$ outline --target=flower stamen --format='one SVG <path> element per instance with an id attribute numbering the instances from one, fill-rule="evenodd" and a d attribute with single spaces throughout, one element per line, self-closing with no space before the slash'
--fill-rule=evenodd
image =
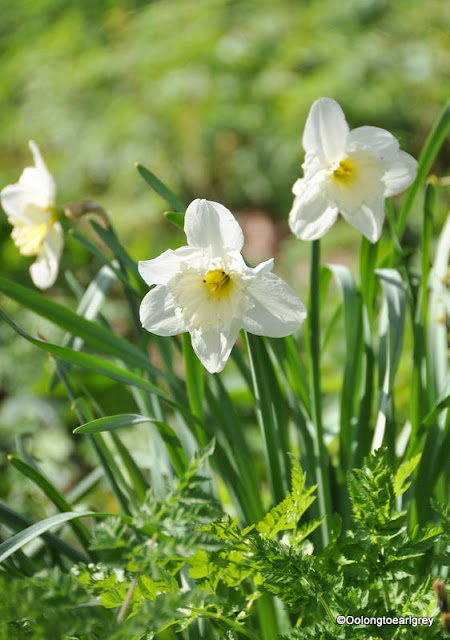
<path id="1" fill-rule="evenodd" d="M 34 224 L 16 223 L 12 231 L 11 236 L 14 242 L 19 249 L 20 253 L 25 256 L 34 256 L 38 255 L 47 234 L 48 226 L 46 222 L 39 224 Z"/>
<path id="2" fill-rule="evenodd" d="M 34 224 L 27 223 L 15 220 L 13 223 L 13 229 L 11 235 L 14 242 L 19 249 L 20 253 L 25 256 L 37 256 L 40 252 L 46 237 L 52 227 L 59 218 L 58 213 L 54 207 L 48 207 L 47 211 L 49 215 L 47 220 L 40 223 Z"/>
<path id="3" fill-rule="evenodd" d="M 225 298 L 229 296 L 233 288 L 234 284 L 229 274 L 225 273 L 225 271 L 219 269 L 215 269 L 207 272 L 203 279 L 203 283 L 206 285 L 209 295 L 216 298 Z"/>
<path id="4" fill-rule="evenodd" d="M 339 165 L 333 172 L 332 176 L 333 180 L 340 184 L 347 184 L 353 182 L 355 179 L 355 173 L 356 166 L 354 162 L 348 158 L 344 158 L 344 159 L 340 161 Z"/>

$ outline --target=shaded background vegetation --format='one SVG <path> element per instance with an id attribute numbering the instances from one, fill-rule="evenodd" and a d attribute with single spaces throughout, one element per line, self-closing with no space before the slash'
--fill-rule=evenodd
<path id="1" fill-rule="evenodd" d="M 161 218 L 165 203 L 150 192 L 133 167 L 135 160 L 147 166 L 188 201 L 198 196 L 218 200 L 239 213 L 249 236 L 260 239 L 247 248 L 247 258 L 257 261 L 280 252 L 277 273 L 289 272 L 301 294 L 307 289 L 303 262 L 309 247 L 288 236 L 286 218 L 292 201 L 291 186 L 300 173 L 302 128 L 312 101 L 322 95 L 339 100 L 352 127 L 368 123 L 389 129 L 398 137 L 403 148 L 416 155 L 445 101 L 450 5 L 437 0 L 364 0 L 309 0 L 202 0 L 126 1 L 0 0 L 1 103 L 0 136 L 0 186 L 16 181 L 23 167 L 31 163 L 26 141 L 35 139 L 58 184 L 58 203 L 81 198 L 97 199 L 108 209 L 125 244 L 135 259 L 146 259 L 184 239 Z M 45 453 L 47 469 L 65 487 L 70 481 L 72 463 L 76 468 L 79 454 L 66 430 L 73 420 L 65 403 L 46 397 L 51 367 L 34 349 L 1 325 L 0 389 L 5 399 L 0 410 L 0 434 L 5 452 L 13 447 L 14 436 L 24 432 L 36 433 L 34 454 Z M 4 216 L 0 217 L 2 273 L 30 285 L 27 268 L 30 261 L 20 256 L 9 238 L 9 227 Z M 351 262 L 360 239 L 356 231 L 339 222 L 325 240 L 325 253 L 335 260 Z M 88 284 L 99 265 L 69 238 L 62 271 L 69 265 L 83 284 Z M 113 414 L 121 400 L 119 386 L 98 379 L 99 398 Z M 128 330 L 118 295 L 108 308 L 114 327 L 123 334 Z M 23 325 L 40 333 L 51 330 L 8 303 Z M 28 498 L 9 475 L 3 475 L 3 493 L 17 492 L 17 508 Z M 66 300 L 69 290 L 62 274 L 50 295 Z M 444 197 L 439 194 L 438 226 L 445 216 Z M 435 172 L 444 173 L 447 153 L 443 152 Z M 61 463 L 70 460 L 63 475 Z M 331 388 L 340 381 L 329 377 Z M 409 231 L 414 244 L 414 227 Z"/>

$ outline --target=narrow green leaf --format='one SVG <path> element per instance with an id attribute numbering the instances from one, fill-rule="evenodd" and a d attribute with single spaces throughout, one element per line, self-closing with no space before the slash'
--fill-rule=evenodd
<path id="1" fill-rule="evenodd" d="M 433 409 L 426 415 L 423 421 L 423 425 L 427 427 L 432 425 L 436 420 L 440 413 L 446 408 L 450 407 L 450 395 L 447 395 L 444 399 L 437 403 Z"/>
<path id="2" fill-rule="evenodd" d="M 138 298 L 140 297 L 141 293 L 133 288 L 129 281 L 121 271 L 116 261 L 104 255 L 97 246 L 93 243 L 85 236 L 75 229 L 70 229 L 70 235 L 102 263 L 113 271 L 115 275 L 134 296 Z"/>
<path id="3" fill-rule="evenodd" d="M 438 240 L 430 280 L 431 289 L 429 299 L 428 328 L 428 340 L 430 376 L 435 398 L 442 398 L 446 393 L 449 380 L 448 341 L 446 321 L 447 310 L 450 306 L 450 294 L 446 286 L 448 275 L 448 267 L 450 256 L 450 215 L 446 221 Z"/>
<path id="4" fill-rule="evenodd" d="M 248 462 L 251 457 L 251 453 L 245 438 L 245 432 L 242 428 L 236 408 L 225 387 L 220 376 L 212 376 L 207 379 L 205 384 L 206 398 L 209 410 L 228 443 L 229 457 L 234 460 L 244 488 L 241 503 L 247 521 L 252 522 L 261 519 L 264 512 L 261 500 L 259 481 L 254 469 Z"/>
<path id="5" fill-rule="evenodd" d="M 200 420 L 204 420 L 204 398 L 205 392 L 204 369 L 202 364 L 194 352 L 189 333 L 183 333 L 183 350 L 186 385 L 190 408 L 192 414 L 197 416 Z M 198 435 L 200 443 L 203 447 L 206 443 L 204 431 L 200 430 Z"/>
<path id="6" fill-rule="evenodd" d="M 72 507 L 58 490 L 45 476 L 22 460 L 11 454 L 8 458 L 13 467 L 37 485 L 61 512 L 71 511 Z M 79 522 L 71 523 L 74 532 L 87 552 L 89 545 L 89 533 L 83 523 Z"/>
<path id="7" fill-rule="evenodd" d="M 67 494 L 67 498 L 70 504 L 76 504 L 80 500 L 86 496 L 91 490 L 100 480 L 104 475 L 102 467 L 96 467 L 87 475 L 74 486 Z"/>
<path id="8" fill-rule="evenodd" d="M 340 447 L 340 463 L 343 479 L 345 479 L 347 470 L 352 466 L 352 452 L 354 448 L 354 422 L 359 406 L 360 390 L 360 379 L 361 361 L 364 347 L 362 309 L 360 296 L 357 289 L 355 281 L 349 269 L 340 265 L 326 265 L 336 280 L 342 299 L 346 351 L 340 403 L 340 427 L 339 431 Z"/>
<path id="9" fill-rule="evenodd" d="M 25 530 L 36 524 L 31 519 L 17 512 L 4 502 L 0 500 L 0 521 L 11 529 L 16 530 Z M 84 554 L 62 540 L 56 535 L 48 533 L 44 533 L 44 538 L 47 544 L 56 551 L 65 555 L 75 562 L 89 562 L 89 558 Z"/>
<path id="10" fill-rule="evenodd" d="M 113 491 L 123 512 L 128 515 L 131 513 L 129 504 L 132 493 L 116 461 L 102 435 L 100 434 L 93 434 L 88 436 L 100 460 L 100 462 L 111 485 Z"/>
<path id="11" fill-rule="evenodd" d="M 167 220 L 168 220 L 178 228 L 182 230 L 184 230 L 184 220 L 185 216 L 183 213 L 177 212 L 165 212 L 164 215 Z"/>
<path id="12" fill-rule="evenodd" d="M 122 514 L 115 514 L 99 512 L 86 511 L 84 512 L 71 512 L 58 514 L 45 519 L 28 527 L 1 544 L 0 545 L 0 562 L 2 562 L 16 551 L 39 536 L 47 536 L 46 540 L 53 539 L 58 540 L 54 535 L 46 533 L 52 528 L 75 519 L 85 517 L 105 518 L 114 517 L 119 518 L 128 524 L 132 525 L 132 519 Z M 87 563 L 88 559 L 82 554 L 75 555 L 75 562 L 82 562 Z"/>
<path id="13" fill-rule="evenodd" d="M 76 313 L 91 321 L 96 320 L 99 315 L 106 296 L 109 290 L 116 280 L 116 276 L 109 266 L 104 265 L 100 270 L 84 292 L 80 286 L 82 292 Z M 73 336 L 71 333 L 66 333 L 62 342 L 62 346 L 68 346 L 78 351 L 82 348 L 84 341 L 82 338 Z M 55 373 L 50 385 L 50 389 L 53 389 L 57 383 L 57 377 Z M 70 277 L 71 283 L 78 288 L 78 283 L 73 275 Z"/>
<path id="14" fill-rule="evenodd" d="M 150 171 L 138 163 L 135 164 L 136 168 L 147 183 L 172 207 L 174 212 L 184 212 L 186 208 L 180 198 L 164 184 Z"/>
<path id="15" fill-rule="evenodd" d="M 128 385 L 131 385 L 151 392 L 157 395 L 184 414 L 189 414 L 185 407 L 179 404 L 160 390 L 159 388 L 140 376 L 100 358 L 64 347 L 58 346 L 41 339 L 32 337 L 19 327 L 5 314 L 0 309 L 0 317 L 4 319 L 16 332 L 28 341 L 43 350 L 65 361 L 73 364 L 87 370 L 95 372 Z"/>
<path id="16" fill-rule="evenodd" d="M 424 327 L 427 328 L 428 324 L 428 297 L 429 279 L 431 264 L 431 252 L 433 236 L 433 221 L 436 196 L 434 185 L 428 184 L 426 189 L 424 205 L 423 226 L 421 241 L 422 265 L 421 296 L 421 309 Z"/>
<path id="17" fill-rule="evenodd" d="M 151 422 L 155 424 L 167 448 L 172 463 L 177 474 L 181 477 L 188 465 L 187 457 L 177 436 L 173 429 L 163 422 L 143 415 L 133 414 L 120 414 L 97 419 L 86 423 L 76 428 L 73 432 L 79 434 L 90 434 L 113 430 L 134 425 Z"/>
<path id="18" fill-rule="evenodd" d="M 163 376 L 167 375 L 152 366 L 146 354 L 127 341 L 117 336 L 111 331 L 78 315 L 65 307 L 44 297 L 41 293 L 37 293 L 18 284 L 10 281 L 0 276 L 0 292 L 41 316 L 46 318 L 58 326 L 83 339 L 93 347 L 99 350 L 114 356 L 132 366 L 145 369 L 156 375 Z"/>
<path id="19" fill-rule="evenodd" d="M 420 189 L 423 185 L 437 155 L 442 145 L 446 138 L 450 125 L 450 101 L 442 111 L 427 139 L 418 160 L 418 166 L 416 178 L 408 190 L 403 200 L 398 218 L 397 229 L 398 236 L 402 237 L 412 205 Z"/>
<path id="20" fill-rule="evenodd" d="M 146 416 L 135 414 L 119 414 L 111 416 L 104 417 L 90 421 L 74 429 L 72 433 L 81 434 L 88 434 L 104 432 L 148 422 L 155 422 L 155 420 Z"/>
<path id="21" fill-rule="evenodd" d="M 111 436 L 123 463 L 127 471 L 137 497 L 140 502 L 144 501 L 149 485 L 146 481 L 140 469 L 126 446 L 122 442 L 117 433 L 112 433 Z"/>
<path id="22" fill-rule="evenodd" d="M 400 275 L 395 269 L 379 269 L 375 272 L 381 282 L 384 296 L 384 311 L 381 316 L 380 327 L 380 345 L 379 349 L 380 355 L 379 363 L 380 379 L 382 381 L 379 411 L 372 446 L 373 451 L 379 448 L 383 441 L 387 425 L 391 422 L 387 419 L 392 407 L 392 396 L 395 377 L 400 357 L 403 339 L 405 314 L 405 300 L 404 285 Z M 388 432 L 390 451 L 394 450 L 395 433 L 390 428 Z"/>
<path id="23" fill-rule="evenodd" d="M 321 378 L 320 325 L 321 284 L 323 293 L 325 281 L 331 277 L 331 273 L 326 270 L 321 270 L 320 261 L 320 240 L 314 240 L 311 245 L 310 272 L 310 286 L 308 306 L 308 316 L 305 326 L 305 336 L 308 349 L 310 368 L 310 381 L 311 413 L 314 426 L 315 462 L 316 478 L 318 486 L 318 501 L 320 516 L 327 516 L 321 529 L 321 542 L 324 549 L 329 543 L 329 524 L 332 512 L 331 499 L 329 469 L 328 452 L 325 444 L 322 417 Z"/>
<path id="24" fill-rule="evenodd" d="M 163 422 L 159 421 L 155 421 L 155 424 L 166 446 L 172 464 L 175 471 L 179 477 L 182 477 L 189 465 L 186 454 L 178 437 L 174 430 L 170 426 Z"/>
<path id="25" fill-rule="evenodd" d="M 142 284 L 142 280 L 136 263 L 124 248 L 118 239 L 113 228 L 111 227 L 105 228 L 93 219 L 90 222 L 94 230 L 100 238 L 108 247 L 117 259 L 125 265 L 138 279 Z"/>
<path id="26" fill-rule="evenodd" d="M 260 427 L 263 439 L 267 469 L 271 488 L 272 498 L 275 503 L 279 503 L 282 499 L 286 492 L 286 468 L 283 473 L 282 457 L 288 452 L 281 450 L 281 440 L 274 409 L 273 400 L 267 369 L 267 359 L 261 337 L 245 333 L 252 375 L 255 399 L 255 409 L 258 423 Z"/>

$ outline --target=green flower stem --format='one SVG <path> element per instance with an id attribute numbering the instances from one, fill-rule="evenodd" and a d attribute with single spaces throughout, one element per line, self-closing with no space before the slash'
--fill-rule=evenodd
<path id="1" fill-rule="evenodd" d="M 362 238 L 360 254 L 360 273 L 362 297 L 364 305 L 363 310 L 364 354 L 363 366 L 364 384 L 357 424 L 356 448 L 353 465 L 360 466 L 364 456 L 369 453 L 373 431 L 371 424 L 375 376 L 374 377 L 375 357 L 372 335 L 372 329 L 375 313 L 374 305 L 377 281 L 375 272 L 378 250 L 378 244 L 372 244 L 366 238 Z"/>
<path id="2" fill-rule="evenodd" d="M 281 458 L 286 453 L 282 451 L 280 436 L 277 429 L 276 416 L 268 376 L 264 366 L 263 349 L 261 338 L 245 333 L 252 377 L 257 419 L 262 433 L 271 492 L 274 503 L 281 502 L 285 495 L 284 476 Z"/>
<path id="3" fill-rule="evenodd" d="M 318 485 L 318 501 L 320 516 L 326 516 L 321 528 L 321 533 L 323 548 L 329 543 L 329 530 L 332 512 L 331 507 L 330 484 L 327 453 L 324 440 L 324 433 L 322 421 L 321 401 L 320 364 L 320 240 L 312 242 L 310 278 L 310 292 L 307 329 L 307 340 L 309 348 L 312 378 L 311 384 L 312 410 L 312 420 L 315 426 L 314 435 L 314 445 L 316 468 L 316 478 Z"/>
<path id="4" fill-rule="evenodd" d="M 203 365 L 197 357 L 192 346 L 190 336 L 187 332 L 182 335 L 183 341 L 183 356 L 185 365 L 186 383 L 187 392 L 191 413 L 202 421 L 204 421 L 205 415 L 204 406 L 205 386 Z M 199 423 L 196 423 L 197 437 L 199 445 L 205 446 L 208 439 L 205 433 L 201 428 Z"/>

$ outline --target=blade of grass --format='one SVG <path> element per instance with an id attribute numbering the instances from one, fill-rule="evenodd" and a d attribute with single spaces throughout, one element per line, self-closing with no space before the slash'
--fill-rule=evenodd
<path id="1" fill-rule="evenodd" d="M 340 470 L 340 480 L 343 486 L 346 486 L 346 475 L 352 464 L 352 455 L 354 440 L 354 426 L 359 400 L 360 387 L 359 383 L 362 354 L 363 350 L 362 327 L 362 310 L 360 296 L 357 290 L 355 281 L 349 269 L 340 265 L 327 265 L 326 267 L 331 271 L 337 283 L 342 300 L 346 352 L 340 402 L 340 423 L 339 434 L 340 446 L 339 450 Z"/>
<path id="2" fill-rule="evenodd" d="M 157 387 L 144 378 L 127 370 L 95 356 L 75 351 L 66 347 L 61 347 L 48 342 L 39 338 L 34 338 L 19 327 L 5 314 L 0 309 L 0 317 L 4 319 L 18 334 L 34 345 L 60 359 L 73 364 L 83 369 L 100 374 L 122 383 L 140 388 L 150 392 L 165 400 L 169 404 L 183 413 L 189 415 L 189 411 L 184 406 L 179 404 Z"/>
<path id="3" fill-rule="evenodd" d="M 8 459 L 12 466 L 16 469 L 23 475 L 28 478 L 45 493 L 45 494 L 61 512 L 71 511 L 72 507 L 65 498 L 51 482 L 40 472 L 19 458 L 13 455 L 9 455 Z M 85 551 L 89 554 L 90 535 L 83 523 L 74 521 L 70 523 L 75 534 L 78 538 Z"/>
<path id="4" fill-rule="evenodd" d="M 208 407 L 221 432 L 226 439 L 228 444 L 229 458 L 235 462 L 238 473 L 248 497 L 249 509 L 245 509 L 246 523 L 255 522 L 262 517 L 263 511 L 258 480 L 254 469 L 249 463 L 251 456 L 235 407 L 220 377 L 214 375 L 210 384 L 206 383 L 205 391 Z M 215 389 L 211 388 L 214 384 Z"/>
<path id="5" fill-rule="evenodd" d="M 100 313 L 100 311 L 109 290 L 116 280 L 115 273 L 107 266 L 103 266 L 99 271 L 95 277 L 90 283 L 84 292 L 80 286 L 82 294 L 80 298 L 76 313 L 91 321 L 96 320 Z M 83 338 L 75 337 L 70 333 L 68 333 L 63 338 L 62 345 L 71 347 L 78 351 L 82 348 L 84 342 Z M 54 389 L 57 380 L 54 376 L 50 384 L 50 389 Z M 71 279 L 72 285 L 78 286 L 78 283 L 72 275 Z"/>
<path id="6" fill-rule="evenodd" d="M 92 322 L 61 305 L 47 299 L 40 294 L 23 287 L 0 276 L 0 291 L 10 298 L 65 330 L 83 339 L 93 347 L 121 360 L 130 366 L 145 369 L 156 375 L 167 377 L 167 375 L 152 366 L 146 354 L 127 341 L 117 336 L 113 332 L 97 323 Z"/>
<path id="7" fill-rule="evenodd" d="M 286 492 L 285 482 L 280 455 L 281 442 L 279 433 L 277 429 L 275 412 L 273 404 L 269 379 L 265 367 L 265 361 L 260 337 L 245 333 L 253 382 L 255 401 L 255 408 L 257 419 L 263 438 L 267 469 L 273 502 L 280 503 Z"/>
<path id="8" fill-rule="evenodd" d="M 128 524 L 132 524 L 131 518 L 120 514 L 115 514 L 87 511 L 82 512 L 68 512 L 55 515 L 33 524 L 15 535 L 0 545 L 0 562 L 2 562 L 19 549 L 36 538 L 45 535 L 46 539 L 57 539 L 54 535 L 46 533 L 52 528 L 75 519 L 86 517 L 104 518 L 111 517 L 118 517 Z M 84 556 L 80 554 L 75 558 L 75 562 L 80 562 L 87 563 L 88 559 Z"/>
<path id="9" fill-rule="evenodd" d="M 179 212 L 184 213 L 186 208 L 184 204 L 178 196 L 155 176 L 151 171 L 138 163 L 135 164 L 137 169 L 146 182 L 151 186 L 153 190 L 161 196 L 172 208 L 174 212 Z"/>
<path id="10" fill-rule="evenodd" d="M 176 471 L 179 476 L 183 474 L 188 465 L 187 457 L 177 436 L 171 427 L 164 423 L 155 419 L 146 416 L 134 414 L 120 414 L 118 415 L 105 417 L 96 419 L 88 422 L 74 429 L 74 433 L 79 434 L 90 434 L 108 431 L 139 424 L 151 422 L 156 425 L 166 445 L 170 457 Z"/>
<path id="11" fill-rule="evenodd" d="M 187 392 L 191 413 L 203 421 L 205 416 L 204 407 L 205 386 L 203 366 L 197 357 L 193 349 L 189 333 L 184 333 L 182 337 L 183 341 L 183 355 L 185 370 L 185 375 Z M 199 426 L 198 433 L 198 440 L 201 447 L 206 446 L 207 440 L 204 431 Z"/>
<path id="12" fill-rule="evenodd" d="M 183 230 L 184 228 L 184 214 L 179 212 L 165 212 L 163 216 L 167 219 L 178 228 Z"/>
<path id="13" fill-rule="evenodd" d="M 101 434 L 88 435 L 95 450 L 113 492 L 125 513 L 129 513 L 128 502 L 119 484 L 129 493 L 128 487 L 124 479 L 122 474 L 101 435 Z M 78 397 L 74 391 L 72 382 L 69 375 L 61 368 L 58 360 L 56 360 L 56 371 L 72 403 L 72 407 L 80 423 L 84 423 L 93 420 L 93 413 L 90 405 L 87 399 L 83 397 Z"/>
<path id="14" fill-rule="evenodd" d="M 328 467 L 329 461 L 324 439 L 324 433 L 322 419 L 322 407 L 320 371 L 320 303 L 321 286 L 320 267 L 320 240 L 314 240 L 311 246 L 310 275 L 310 286 L 308 310 L 308 315 L 305 325 L 305 331 L 309 354 L 311 385 L 310 391 L 312 420 L 314 424 L 314 447 L 316 471 L 316 480 L 318 487 L 318 502 L 320 518 L 326 516 L 320 529 L 322 548 L 326 547 L 329 541 L 329 529 L 332 515 L 331 504 L 329 469 Z"/>
<path id="15" fill-rule="evenodd" d="M 119 262 L 123 263 L 124 266 L 134 274 L 145 291 L 145 288 L 142 284 L 142 279 L 139 273 L 137 265 L 119 241 L 112 225 L 106 228 L 104 227 L 94 220 L 90 220 L 90 224 L 99 237 L 108 247 Z"/>
<path id="16" fill-rule="evenodd" d="M 132 455 L 116 433 L 112 433 L 111 437 L 126 469 L 136 496 L 137 496 L 138 502 L 142 503 L 145 499 L 149 486 L 142 472 L 136 463 Z"/>
<path id="17" fill-rule="evenodd" d="M 4 502 L 0 500 L 0 521 L 12 530 L 23 530 L 35 524 L 33 520 L 17 512 Z M 79 551 L 53 534 L 45 533 L 45 542 L 54 550 L 65 555 L 74 562 L 80 562 L 89 563 L 89 558 L 84 554 Z"/>
<path id="18" fill-rule="evenodd" d="M 115 275 L 130 292 L 138 299 L 142 294 L 142 291 L 136 290 L 130 283 L 126 276 L 122 273 L 118 264 L 115 260 L 107 256 L 92 242 L 88 238 L 78 231 L 72 228 L 69 233 L 81 245 L 104 265 L 109 267 L 113 271 Z"/>
<path id="19" fill-rule="evenodd" d="M 356 431 L 356 444 L 353 464 L 358 467 L 362 464 L 363 459 L 369 452 L 373 433 L 372 424 L 372 414 L 374 395 L 375 371 L 376 366 L 372 334 L 372 328 L 375 312 L 375 304 L 376 284 L 375 268 L 377 260 L 378 244 L 372 244 L 363 236 L 360 251 L 360 277 L 363 302 L 363 326 L 364 348 L 362 367 L 364 386 L 361 398 Z"/>
<path id="20" fill-rule="evenodd" d="M 407 219 L 415 199 L 420 189 L 423 185 L 437 155 L 442 145 L 445 140 L 450 127 L 450 101 L 442 111 L 427 139 L 418 160 L 418 166 L 416 178 L 406 193 L 401 206 L 398 218 L 397 227 L 398 236 L 401 238 L 406 227 Z"/>
<path id="21" fill-rule="evenodd" d="M 386 303 L 386 312 L 384 316 L 386 324 L 382 323 L 380 330 L 380 353 L 381 357 L 379 369 L 382 382 L 380 407 L 372 446 L 373 451 L 377 450 L 382 444 L 387 424 L 391 427 L 387 433 L 389 444 L 389 448 L 392 453 L 395 449 L 395 434 L 392 429 L 396 425 L 387 423 L 388 407 L 393 407 L 393 396 L 394 382 L 402 349 L 405 315 L 405 299 L 404 284 L 398 271 L 391 269 L 377 269 L 375 273 L 380 280 Z"/>
<path id="22" fill-rule="evenodd" d="M 431 288 L 429 298 L 428 332 L 428 352 L 429 378 L 433 399 L 443 399 L 448 395 L 449 375 L 447 330 L 446 323 L 446 302 L 445 297 L 449 295 L 445 288 L 450 252 L 450 217 L 448 217 L 437 243 L 436 252 L 430 279 Z M 428 417 L 426 438 L 415 484 L 415 497 L 411 520 L 412 525 L 416 522 L 423 523 L 431 516 L 430 500 L 436 485 L 437 480 L 442 469 L 437 462 L 448 459 L 448 451 L 444 450 L 449 438 L 448 434 L 450 419 L 450 411 L 446 407 L 433 418 Z M 421 446 L 418 441 L 417 447 Z"/>

